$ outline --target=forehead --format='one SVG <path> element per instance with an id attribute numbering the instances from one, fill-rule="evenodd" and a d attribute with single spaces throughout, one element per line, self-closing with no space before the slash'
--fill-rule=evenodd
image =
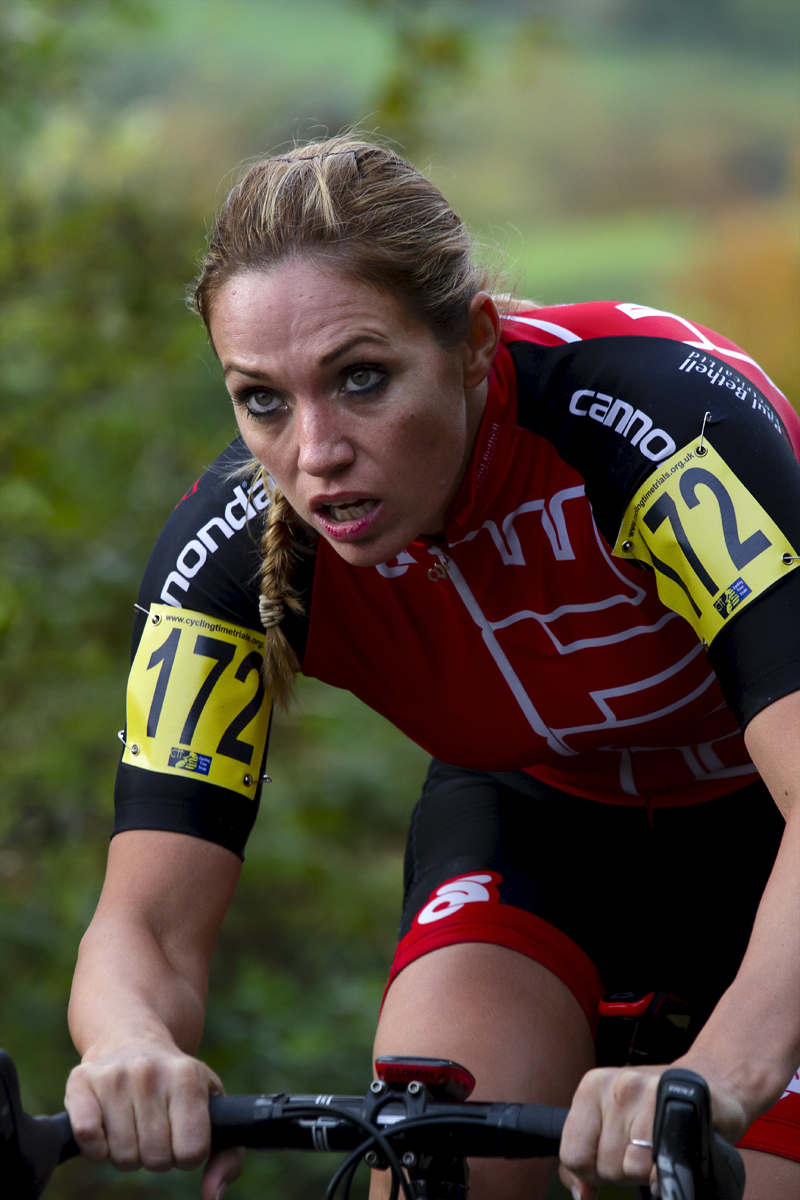
<path id="1" fill-rule="evenodd" d="M 229 279 L 217 295 L 210 321 L 213 342 L 221 359 L 229 352 L 276 353 L 289 347 L 303 348 L 319 357 L 334 351 L 342 342 L 360 335 L 390 342 L 431 337 L 428 331 L 392 293 L 357 280 L 337 269 L 302 260 L 263 271 L 242 272 Z"/>

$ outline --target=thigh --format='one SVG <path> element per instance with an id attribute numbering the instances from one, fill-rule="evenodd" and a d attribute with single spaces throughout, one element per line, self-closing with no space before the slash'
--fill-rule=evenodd
<path id="1" fill-rule="evenodd" d="M 395 979 L 387 993 L 375 1040 L 375 1054 L 418 1055 L 453 1059 L 467 1067 L 476 1078 L 475 1099 L 568 1105 L 579 1080 L 595 1061 L 592 1033 L 582 1008 L 565 984 L 537 961 L 504 946 L 484 943 L 464 943 L 442 947 L 411 962 Z M 502 1160 L 474 1160 L 471 1164 L 471 1196 L 478 1200 L 534 1200 L 543 1195 L 556 1161 L 550 1159 L 509 1162 Z M 376 1176 L 372 1194 L 375 1200 L 389 1193 L 386 1176 Z"/>
<path id="2" fill-rule="evenodd" d="M 567 816 L 573 798 L 543 787 L 543 795 L 534 798 L 490 775 L 434 763 L 413 817 L 406 850 L 405 889 L 400 935 L 390 980 L 420 958 L 447 945 L 487 942 L 529 956 L 556 974 L 578 1000 L 593 1027 L 604 988 L 592 959 L 582 945 L 583 924 L 574 917 L 585 905 L 575 898 L 584 890 L 575 887 L 569 859 L 578 840 Z"/>
<path id="3" fill-rule="evenodd" d="M 744 1200 L 774 1200 L 800 1197 L 800 1163 L 787 1158 L 750 1149 L 739 1149 L 745 1165 L 746 1183 Z"/>

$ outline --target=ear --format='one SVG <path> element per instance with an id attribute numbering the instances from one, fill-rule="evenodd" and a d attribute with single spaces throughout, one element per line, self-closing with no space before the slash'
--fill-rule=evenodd
<path id="1" fill-rule="evenodd" d="M 489 373 L 495 356 L 500 336 L 500 317 L 496 306 L 491 296 L 483 291 L 477 293 L 472 299 L 469 306 L 470 327 L 465 350 L 464 367 L 464 388 L 469 389 L 476 387 L 485 380 Z"/>

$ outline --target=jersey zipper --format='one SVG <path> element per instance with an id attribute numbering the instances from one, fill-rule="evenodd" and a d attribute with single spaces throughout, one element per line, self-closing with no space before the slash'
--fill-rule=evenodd
<path id="1" fill-rule="evenodd" d="M 449 566 L 451 559 L 446 539 L 439 541 L 428 536 L 424 536 L 414 540 L 413 544 L 427 548 L 428 552 L 436 554 L 440 560 L 427 571 L 428 580 L 435 583 L 445 580 L 448 576 Z"/>

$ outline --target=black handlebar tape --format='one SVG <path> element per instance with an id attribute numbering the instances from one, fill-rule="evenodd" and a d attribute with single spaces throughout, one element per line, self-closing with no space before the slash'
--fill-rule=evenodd
<path id="1" fill-rule="evenodd" d="M 16 1200 L 35 1200 L 43 1191 L 54 1169 L 63 1158 L 62 1152 L 65 1142 L 72 1142 L 70 1127 L 65 1113 L 56 1118 L 28 1116 L 22 1107 L 17 1073 L 12 1059 L 0 1049 L 0 1182 L 6 1194 Z"/>
<path id="2" fill-rule="evenodd" d="M 50 1120 L 55 1128 L 61 1149 L 58 1160 L 58 1165 L 80 1154 L 80 1150 L 74 1138 L 68 1113 L 64 1111 L 49 1118 L 43 1117 L 36 1120 Z"/>
<path id="3" fill-rule="evenodd" d="M 214 1151 L 234 1144 L 256 1149 L 298 1149 L 324 1151 L 351 1151 L 363 1142 L 368 1135 L 349 1118 L 359 1115 L 364 1103 L 364 1096 L 330 1096 L 273 1094 L 265 1095 L 211 1097 L 209 1104 L 212 1127 L 212 1147 Z"/>
<path id="4" fill-rule="evenodd" d="M 741 1200 L 744 1189 L 744 1167 L 739 1153 L 712 1130 L 710 1096 L 706 1082 L 693 1072 L 678 1068 L 665 1071 L 659 1083 L 653 1139 L 655 1157 L 662 1196 L 669 1196 L 671 1200 Z"/>
<path id="5" fill-rule="evenodd" d="M 486 1119 L 487 1125 L 496 1127 L 500 1133 L 499 1141 L 503 1156 L 509 1158 L 558 1156 L 560 1140 L 569 1109 L 528 1103 L 524 1104 L 496 1104 L 491 1106 Z"/>

